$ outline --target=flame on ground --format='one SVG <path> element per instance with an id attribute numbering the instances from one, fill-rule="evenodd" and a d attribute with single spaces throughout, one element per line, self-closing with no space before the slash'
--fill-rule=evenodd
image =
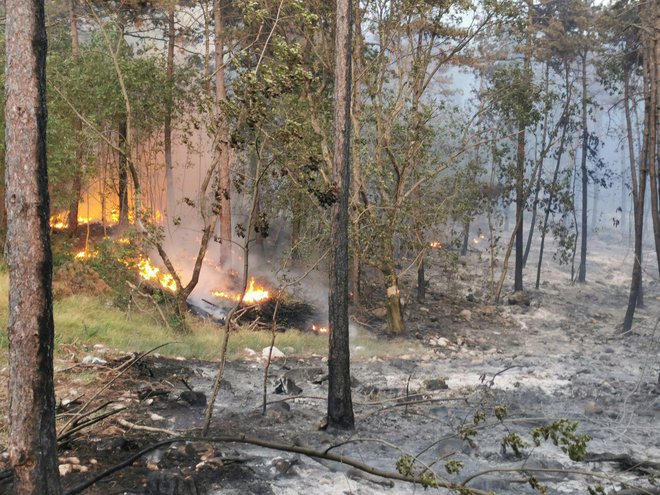
<path id="1" fill-rule="evenodd" d="M 442 246 L 440 241 L 434 241 L 430 243 L 429 246 L 434 249 L 440 249 Z"/>
<path id="2" fill-rule="evenodd" d="M 269 292 L 262 287 L 258 287 L 254 277 L 250 277 L 249 284 L 241 303 L 249 304 L 253 304 L 262 302 L 270 298 Z M 239 301 L 241 297 L 240 293 L 229 293 L 221 291 L 213 291 L 212 294 L 216 297 L 235 301 Z"/>
<path id="3" fill-rule="evenodd" d="M 324 335 L 329 333 L 329 328 L 323 326 L 312 324 L 311 329 L 314 333 L 316 333 L 320 335 Z"/>
<path id="4" fill-rule="evenodd" d="M 164 288 L 174 292 L 177 290 L 177 285 L 172 276 L 166 273 L 162 273 L 159 268 L 154 266 L 149 258 L 140 257 L 137 263 L 137 268 L 138 268 L 140 277 L 144 279 L 144 280 L 157 282 Z"/>

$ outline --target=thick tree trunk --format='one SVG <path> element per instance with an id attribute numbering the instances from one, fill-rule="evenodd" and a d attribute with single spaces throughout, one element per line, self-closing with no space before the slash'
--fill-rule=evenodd
<path id="1" fill-rule="evenodd" d="M 67 228 L 70 233 L 75 233 L 78 227 L 79 205 L 81 195 L 83 170 L 82 163 L 82 153 L 79 145 L 75 152 L 74 174 L 71 187 L 71 196 L 68 209 Z M 71 36 L 72 52 L 72 57 L 77 58 L 79 53 L 79 47 L 78 30 L 76 8 L 76 0 L 69 0 L 69 16 Z M 73 131 L 75 136 L 79 136 L 82 130 L 82 123 L 77 117 L 73 122 Z"/>
<path id="2" fill-rule="evenodd" d="M 175 17 L 174 6 L 170 5 L 168 13 L 168 39 L 166 65 L 166 78 L 168 87 L 167 104 L 164 122 L 164 153 L 166 172 L 166 180 L 167 218 L 170 225 L 174 224 L 176 217 L 176 200 L 174 180 L 174 174 L 172 154 L 172 120 L 173 106 L 174 56 L 175 38 L 176 34 L 175 29 Z"/>
<path id="3" fill-rule="evenodd" d="M 216 121 L 217 144 L 216 155 L 218 166 L 219 179 L 218 184 L 221 208 L 220 213 L 220 265 L 230 267 L 232 263 L 232 222 L 230 194 L 231 190 L 231 166 L 229 140 L 229 129 L 222 108 L 223 101 L 226 100 L 225 74 L 224 65 L 224 26 L 222 4 L 222 0 L 214 0 L 213 10 L 215 25 L 215 36 L 214 40 L 215 56 L 215 79 Z"/>
<path id="4" fill-rule="evenodd" d="M 470 222 L 468 221 L 464 223 L 463 233 L 463 237 L 460 252 L 460 256 L 466 256 L 467 254 L 469 242 Z"/>
<path id="5" fill-rule="evenodd" d="M 660 42 L 657 40 L 660 35 L 660 8 L 654 3 L 654 22 L 653 53 L 654 55 L 650 63 L 652 67 L 651 74 L 651 89 L 654 101 L 654 114 L 656 117 L 653 121 L 653 128 L 651 158 L 649 161 L 649 174 L 650 186 L 651 214 L 656 252 L 656 258 L 658 270 L 660 274 L 660 162 L 658 159 L 658 145 L 655 139 L 657 137 L 658 129 L 657 115 L 658 111 L 660 85 L 657 84 L 660 79 Z"/>
<path id="6" fill-rule="evenodd" d="M 589 132 L 587 124 L 588 120 L 587 113 L 587 57 L 586 52 L 582 55 L 582 144 L 581 167 L 581 195 L 582 199 L 581 220 L 581 232 L 580 261 L 577 282 L 582 283 L 586 283 L 586 275 L 588 223 L 588 183 L 587 160 Z"/>
<path id="7" fill-rule="evenodd" d="M 126 120 L 122 120 L 119 124 L 118 129 L 118 148 L 123 151 L 118 153 L 118 192 L 119 214 L 119 225 L 124 226 L 128 224 L 129 213 L 128 190 L 127 137 L 127 125 Z"/>
<path id="8" fill-rule="evenodd" d="M 334 109 L 334 138 L 333 183 L 337 186 L 338 200 L 331 207 L 331 252 L 329 290 L 329 358 L 328 362 L 329 376 L 327 420 L 329 428 L 354 429 L 354 418 L 351 393 L 348 306 L 349 302 L 348 285 L 348 206 L 351 184 L 350 180 L 351 92 L 352 0 L 337 0 L 336 9 Z"/>
<path id="9" fill-rule="evenodd" d="M 5 205 L 8 217 L 9 316 L 8 325 L 10 373 L 9 388 L 9 455 L 14 474 L 14 487 L 16 495 L 59 495 L 61 491 L 58 471 L 53 374 L 54 329 L 52 307 L 52 259 L 49 234 L 49 205 L 46 157 L 46 64 L 47 42 L 44 21 L 44 3 L 39 0 L 6 0 L 6 101 L 5 105 L 6 181 L 7 191 Z"/>

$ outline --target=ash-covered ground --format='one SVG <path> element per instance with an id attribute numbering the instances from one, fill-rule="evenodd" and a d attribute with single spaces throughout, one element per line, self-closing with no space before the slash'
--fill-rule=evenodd
<path id="1" fill-rule="evenodd" d="M 429 286 L 426 301 L 407 305 L 408 336 L 389 342 L 387 355 L 377 355 L 383 334 L 355 323 L 353 331 L 361 337 L 352 346 L 353 397 L 357 428 L 351 433 L 332 434 L 320 429 L 326 408 L 326 363 L 322 356 L 289 356 L 273 360 L 267 382 L 267 413 L 261 413 L 264 364 L 262 349 L 246 349 L 242 358 L 228 363 L 215 411 L 211 435 L 244 434 L 275 442 L 326 450 L 341 454 L 380 469 L 395 472 L 398 461 L 408 455 L 415 457 L 414 472 L 427 467 L 444 479 L 459 482 L 472 478 L 467 486 L 500 494 L 539 493 L 529 483 L 532 476 L 550 493 L 583 494 L 600 484 L 606 493 L 658 493 L 648 480 L 660 458 L 660 342 L 660 287 L 656 267 L 649 262 L 645 274 L 645 307 L 637 310 L 632 334 L 621 335 L 619 331 L 627 301 L 632 253 L 629 249 L 592 241 L 586 285 L 572 284 L 567 269 L 548 260 L 540 290 L 529 290 L 530 306 L 486 303 L 489 267 L 487 253 L 474 252 L 450 274 L 436 270 L 433 256 L 428 261 Z M 244 444 L 213 444 L 194 442 L 163 447 L 140 459 L 119 476 L 101 481 L 89 493 L 146 493 L 277 494 L 421 494 L 422 486 L 374 477 L 341 464 Z M 142 369 L 141 390 L 165 391 L 151 396 L 127 389 L 124 401 L 130 406 L 127 423 L 116 425 L 118 436 L 147 435 L 115 449 L 116 459 L 165 435 L 130 429 L 130 424 L 194 435 L 202 423 L 203 405 L 182 404 L 180 377 L 192 388 L 208 395 L 216 369 L 213 363 L 149 357 Z M 609 461 L 573 461 L 549 440 L 535 447 L 530 432 L 564 418 L 580 424 L 575 434 L 591 436 L 586 455 L 629 456 L 621 459 L 648 462 L 650 466 L 631 466 Z M 519 438 L 525 442 L 517 455 L 510 445 L 503 449 L 503 438 Z M 462 469 L 456 474 L 447 473 L 448 461 L 461 461 Z M 528 288 L 533 286 L 534 265 L 526 272 Z M 624 491 L 629 484 L 647 491 Z M 83 464 L 92 453 L 79 452 Z M 445 489 L 428 489 L 433 493 L 450 493 Z"/>

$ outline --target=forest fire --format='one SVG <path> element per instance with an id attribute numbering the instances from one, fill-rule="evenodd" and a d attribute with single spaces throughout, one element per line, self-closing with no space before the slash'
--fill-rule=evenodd
<path id="1" fill-rule="evenodd" d="M 262 287 L 256 285 L 255 277 L 251 277 L 244 296 L 242 299 L 242 303 L 247 304 L 257 304 L 265 301 L 269 299 L 270 295 L 269 291 Z M 241 297 L 240 293 L 231 293 L 220 291 L 212 291 L 213 296 L 223 299 L 226 299 L 234 301 L 239 301 Z"/>
<path id="2" fill-rule="evenodd" d="M 440 241 L 434 241 L 429 244 L 430 248 L 435 249 L 440 249 L 442 246 Z"/>
<path id="3" fill-rule="evenodd" d="M 137 267 L 141 278 L 145 280 L 158 282 L 162 287 L 173 292 L 177 291 L 177 285 L 172 276 L 166 273 L 162 273 L 160 269 L 154 266 L 151 262 L 149 258 L 140 257 L 137 263 Z"/>
<path id="4" fill-rule="evenodd" d="M 313 324 L 311 326 L 311 331 L 317 334 L 322 335 L 327 335 L 329 332 L 329 327 Z"/>

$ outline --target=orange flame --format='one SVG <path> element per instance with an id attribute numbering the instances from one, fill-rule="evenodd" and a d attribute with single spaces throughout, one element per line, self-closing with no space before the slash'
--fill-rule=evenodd
<path id="1" fill-rule="evenodd" d="M 430 243 L 429 246 L 434 249 L 440 249 L 442 246 L 440 241 L 434 241 Z"/>
<path id="2" fill-rule="evenodd" d="M 329 329 L 328 327 L 320 326 L 313 324 L 311 327 L 312 331 L 320 335 L 328 334 L 329 333 Z"/>
<path id="3" fill-rule="evenodd" d="M 256 282 L 253 276 L 251 278 L 248 287 L 242 300 L 243 303 L 250 304 L 260 303 L 270 298 L 270 292 L 261 287 L 256 286 Z M 212 294 L 216 297 L 235 301 L 239 301 L 241 297 L 240 294 L 234 293 L 233 294 L 221 291 L 213 291 Z"/>
<path id="4" fill-rule="evenodd" d="M 164 288 L 174 292 L 177 290 L 177 285 L 172 276 L 166 273 L 161 273 L 160 269 L 154 266 L 148 258 L 140 257 L 137 264 L 140 277 L 145 280 L 158 282 Z"/>

